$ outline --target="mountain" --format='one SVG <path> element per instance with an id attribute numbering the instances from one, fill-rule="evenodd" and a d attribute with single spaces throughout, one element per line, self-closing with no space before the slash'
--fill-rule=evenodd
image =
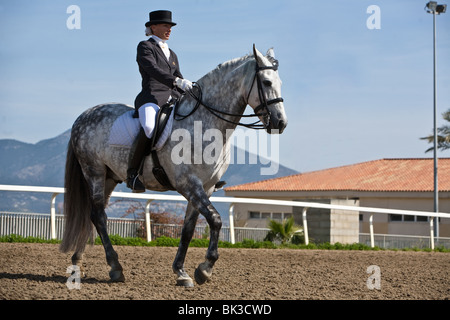
<path id="1" fill-rule="evenodd" d="M 0 184 L 44 186 L 63 187 L 64 183 L 64 172 L 67 144 L 70 137 L 70 130 L 54 138 L 41 141 L 35 144 L 29 144 L 14 140 L 0 140 Z"/>
<path id="2" fill-rule="evenodd" d="M 57 137 L 41 141 L 35 144 L 30 144 L 14 140 L 6 139 L 0 140 L 0 184 L 59 187 L 64 187 L 64 174 L 67 145 L 70 138 L 70 129 Z M 49 213 L 51 195 L 47 194 L 11 192 L 0 192 L 0 211 Z M 270 166 L 259 164 L 231 164 L 222 179 L 227 182 L 227 186 L 263 180 L 271 178 L 295 174 L 299 172 L 280 165 L 277 175 L 265 176 L 260 175 L 261 168 Z M 116 201 L 113 208 L 107 210 L 108 216 L 122 216 L 130 204 L 126 203 L 120 204 Z M 168 202 L 154 203 L 162 210 L 174 211 L 178 214 L 182 214 L 184 208 Z M 216 204 L 217 209 L 226 217 L 228 205 L 224 204 Z M 124 183 L 117 186 L 116 191 L 129 191 Z M 63 196 L 57 196 L 57 206 L 60 210 L 62 206 Z M 214 196 L 223 196 L 225 191 L 221 190 L 214 194 Z M 250 159 L 249 153 L 245 151 L 246 159 Z"/>

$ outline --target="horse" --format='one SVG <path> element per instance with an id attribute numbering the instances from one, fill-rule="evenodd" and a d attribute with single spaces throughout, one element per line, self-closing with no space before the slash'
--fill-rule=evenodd
<path id="1" fill-rule="evenodd" d="M 183 130 L 192 138 L 186 140 L 205 148 L 207 141 L 195 142 L 194 127 L 200 121 L 202 134 L 211 129 L 219 130 L 222 134 L 221 149 L 215 161 L 188 161 L 175 164 L 171 155 L 180 140 L 170 139 L 156 152 L 170 183 L 177 192 L 186 198 L 188 203 L 185 215 L 180 242 L 172 267 L 173 271 L 177 275 L 176 286 L 193 287 L 195 283 L 185 270 L 184 262 L 199 214 L 204 216 L 210 228 L 210 240 L 205 259 L 196 269 L 194 275 L 195 280 L 200 286 L 211 279 L 214 265 L 219 257 L 218 248 L 219 234 L 222 224 L 220 215 L 209 200 L 221 178 L 228 168 L 231 140 L 227 130 L 234 130 L 240 123 L 248 104 L 255 110 L 253 115 L 258 121 L 252 124 L 242 124 L 252 128 L 264 129 L 270 134 L 281 134 L 287 125 L 287 119 L 281 94 L 281 82 L 278 72 L 278 62 L 275 58 L 273 49 L 269 49 L 265 56 L 253 46 L 253 53 L 222 63 L 195 83 L 196 89 L 184 95 L 178 104 L 171 132 Z M 65 226 L 60 251 L 64 253 L 74 251 L 71 261 L 74 266 L 79 266 L 82 271 L 82 260 L 86 244 L 92 236 L 94 226 L 104 246 L 107 264 L 111 267 L 109 272 L 110 282 L 125 282 L 124 273 L 117 254 L 112 245 L 107 232 L 107 218 L 105 208 L 115 187 L 127 179 L 127 166 L 130 149 L 126 147 L 120 148 L 108 144 L 108 138 L 115 119 L 135 108 L 121 103 L 110 103 L 92 107 L 80 115 L 73 124 L 67 151 L 65 174 L 65 193 L 64 204 Z M 168 190 L 167 186 L 161 184 L 152 172 L 154 164 L 152 157 L 145 157 L 141 178 L 148 190 L 163 192 Z M 192 152 L 191 157 L 198 156 Z"/>

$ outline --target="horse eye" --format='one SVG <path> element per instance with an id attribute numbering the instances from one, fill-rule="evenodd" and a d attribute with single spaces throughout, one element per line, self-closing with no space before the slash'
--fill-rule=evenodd
<path id="1" fill-rule="evenodd" d="M 268 87 L 272 86 L 272 82 L 269 80 L 265 80 L 264 79 L 263 84 Z"/>

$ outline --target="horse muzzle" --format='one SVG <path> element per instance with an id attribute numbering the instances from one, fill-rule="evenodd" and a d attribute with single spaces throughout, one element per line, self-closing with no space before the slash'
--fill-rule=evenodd
<path id="1" fill-rule="evenodd" d="M 272 134 L 282 134 L 287 125 L 287 119 L 286 119 L 283 117 L 275 117 L 274 119 L 272 116 L 269 122 L 267 126 L 266 124 L 266 129 L 267 133 Z"/>

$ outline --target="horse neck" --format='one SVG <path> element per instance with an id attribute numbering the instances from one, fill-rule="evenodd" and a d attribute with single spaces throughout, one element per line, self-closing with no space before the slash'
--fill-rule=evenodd
<path id="1" fill-rule="evenodd" d="M 203 96 L 201 101 L 212 108 L 228 113 L 238 115 L 234 117 L 226 116 L 223 117 L 235 123 L 239 122 L 247 104 L 246 100 L 254 75 L 254 65 L 248 56 L 233 60 L 220 65 L 197 82 L 202 89 Z M 236 124 L 229 123 L 214 116 L 210 112 L 204 108 L 200 108 L 202 112 L 199 113 L 200 120 L 209 115 L 215 118 L 213 120 L 215 128 L 222 129 L 234 129 Z"/>

